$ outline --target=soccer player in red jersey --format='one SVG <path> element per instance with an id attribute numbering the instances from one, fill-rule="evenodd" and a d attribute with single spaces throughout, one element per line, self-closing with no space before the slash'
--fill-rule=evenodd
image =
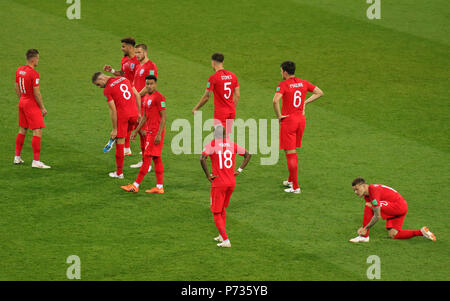
<path id="1" fill-rule="evenodd" d="M 121 45 L 122 43 L 121 49 L 124 54 L 121 61 L 121 69 L 116 71 L 109 65 L 104 65 L 104 71 L 110 72 L 116 76 L 123 76 L 128 79 L 133 84 L 135 72 L 140 63 L 135 53 L 135 49 L 134 47 L 136 43 L 135 39 L 131 37 L 128 37 L 121 40 Z M 126 135 L 124 151 L 125 155 L 131 155 L 130 142 L 130 136 L 131 132 Z"/>
<path id="2" fill-rule="evenodd" d="M 357 230 L 358 236 L 350 240 L 350 242 L 369 242 L 369 229 L 381 218 L 386 220 L 386 225 L 390 238 L 397 239 L 408 239 L 417 236 L 422 236 L 436 242 L 436 237 L 427 227 L 423 227 L 419 230 L 403 230 L 402 227 L 408 208 L 407 203 L 401 195 L 391 187 L 375 184 L 371 185 L 367 184 L 363 178 L 356 178 L 352 183 L 353 192 L 360 197 L 364 197 L 365 203 L 365 207 L 363 221 L 363 226 Z"/>
<path id="3" fill-rule="evenodd" d="M 140 62 L 140 64 L 135 73 L 134 84 L 135 89 L 143 96 L 148 92 L 146 89 L 146 77 L 150 75 L 157 77 L 158 73 L 156 65 L 148 58 L 148 47 L 144 44 L 136 45 L 136 55 Z M 140 142 L 142 154 L 142 160 L 139 162 L 130 166 L 132 168 L 139 168 L 142 166 L 144 158 L 145 136 L 140 134 Z M 151 172 L 151 164 L 148 171 Z M 146 130 L 145 123 L 143 130 Z"/>
<path id="4" fill-rule="evenodd" d="M 222 124 L 226 129 L 227 135 L 231 132 L 236 113 L 236 108 L 240 98 L 240 90 L 238 80 L 235 74 L 229 71 L 224 69 L 224 55 L 220 53 L 214 53 L 211 58 L 211 65 L 215 72 L 214 74 L 209 77 L 206 90 L 197 105 L 193 108 L 192 112 L 195 114 L 209 99 L 213 91 L 214 94 L 214 120 L 215 124 Z"/>
<path id="5" fill-rule="evenodd" d="M 223 247 L 232 247 L 225 230 L 226 218 L 226 209 L 228 205 L 236 184 L 235 177 L 239 175 L 248 163 L 251 157 L 247 150 L 231 141 L 227 136 L 224 128 L 221 124 L 215 125 L 214 137 L 215 139 L 206 145 L 200 159 L 202 167 L 207 178 L 211 183 L 211 190 L 210 194 L 211 200 L 211 204 L 210 208 L 213 214 L 215 224 L 219 232 L 219 236 L 213 239 L 219 242 L 216 246 Z M 243 155 L 244 159 L 240 167 L 235 172 L 235 154 Z M 212 167 L 212 175 L 209 171 L 206 161 L 210 156 Z"/>
<path id="6" fill-rule="evenodd" d="M 164 142 L 164 138 L 166 118 L 166 104 L 165 97 L 157 90 L 157 78 L 153 75 L 148 75 L 146 78 L 146 88 L 148 92 L 142 99 L 143 107 L 145 112 L 138 126 L 132 134 L 131 137 L 133 141 L 137 134 L 137 133 L 142 131 L 146 132 L 144 136 L 145 140 L 144 157 L 143 162 L 136 180 L 133 184 L 129 184 L 126 186 L 121 186 L 121 188 L 129 192 L 137 193 L 139 190 L 139 186 L 147 173 L 152 160 L 154 161 L 156 180 L 156 187 L 145 191 L 148 193 L 164 193 L 163 182 L 163 164 L 161 158 L 161 154 Z M 142 130 L 145 126 L 146 130 Z"/>
<path id="7" fill-rule="evenodd" d="M 100 72 L 96 72 L 92 78 L 92 83 L 99 87 L 104 89 L 104 94 L 110 110 L 110 116 L 112 121 L 113 129 L 111 133 L 111 138 L 116 139 L 116 157 L 117 171 L 109 173 L 109 177 L 124 179 L 123 171 L 124 149 L 124 145 L 126 134 L 136 126 L 140 114 L 141 98 L 139 94 L 132 86 L 131 82 L 124 77 L 115 77 L 107 76 Z"/>
<path id="8" fill-rule="evenodd" d="M 32 167 L 46 169 L 51 168 L 40 161 L 40 157 L 42 130 L 45 126 L 43 117 L 47 114 L 47 110 L 45 109 L 39 87 L 40 75 L 35 69 L 38 65 L 39 59 L 39 52 L 35 49 L 29 49 L 26 54 L 27 64 L 18 68 L 16 72 L 15 83 L 15 89 L 16 93 L 19 98 L 19 132 L 16 138 L 16 144 L 14 164 L 23 164 L 24 162 L 21 157 L 21 153 L 27 131 L 27 129 L 31 129 L 33 133 L 32 143 L 33 155 Z"/>
<path id="9" fill-rule="evenodd" d="M 285 150 L 289 174 L 289 179 L 283 182 L 284 186 L 290 187 L 284 191 L 297 194 L 301 192 L 298 182 L 298 158 L 296 148 L 301 147 L 301 143 L 306 121 L 305 118 L 305 105 L 321 97 L 323 93 L 321 89 L 305 80 L 295 77 L 296 64 L 291 61 L 286 61 L 281 64 L 281 73 L 283 80 L 277 87 L 275 95 L 273 99 L 273 107 L 280 124 L 280 149 Z M 305 101 L 306 96 L 308 92 L 314 93 Z M 279 101 L 282 97 L 282 110 L 280 111 Z"/>

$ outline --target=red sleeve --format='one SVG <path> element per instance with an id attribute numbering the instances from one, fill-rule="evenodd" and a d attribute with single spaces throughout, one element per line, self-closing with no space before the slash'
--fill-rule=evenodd
<path id="1" fill-rule="evenodd" d="M 158 102 L 158 107 L 159 111 L 166 110 L 166 104 L 165 97 L 161 95 Z"/>
<path id="2" fill-rule="evenodd" d="M 213 91 L 214 89 L 214 77 L 212 76 L 210 77 L 209 77 L 207 85 L 207 90 L 209 91 Z"/>
<path id="3" fill-rule="evenodd" d="M 19 67 L 16 71 L 15 82 L 18 83 L 19 83 L 18 78 L 20 77 L 18 75 L 19 71 Z"/>
<path id="4" fill-rule="evenodd" d="M 38 72 L 36 70 L 33 74 L 32 79 L 33 80 L 32 85 L 34 87 L 38 87 L 39 85 L 40 77 Z"/>
<path id="5" fill-rule="evenodd" d="M 239 84 L 238 79 L 235 75 L 236 84 L 235 87 L 239 87 Z"/>
<path id="6" fill-rule="evenodd" d="M 276 89 L 276 93 L 280 93 L 280 94 L 284 95 L 285 91 L 285 89 L 282 81 L 277 87 Z"/>
<path id="7" fill-rule="evenodd" d="M 380 189 L 376 189 L 378 188 L 370 184 L 369 189 L 369 194 L 372 201 L 371 202 L 373 207 L 379 207 L 381 199 L 380 200 L 381 193 Z"/>
<path id="8" fill-rule="evenodd" d="M 104 92 L 104 96 L 106 97 L 106 101 L 109 102 L 113 100 L 112 95 L 111 95 L 109 87 L 105 87 Z"/>
<path id="9" fill-rule="evenodd" d="M 306 82 L 307 88 L 309 92 L 312 92 L 316 87 L 316 86 L 308 82 Z"/>
<path id="10" fill-rule="evenodd" d="M 234 149 L 235 153 L 240 155 L 243 156 L 247 151 L 246 149 L 237 144 L 234 144 Z"/>

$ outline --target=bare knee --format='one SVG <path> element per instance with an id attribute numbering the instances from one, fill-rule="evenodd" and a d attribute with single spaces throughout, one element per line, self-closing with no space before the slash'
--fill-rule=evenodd
<path id="1" fill-rule="evenodd" d="M 31 130 L 33 131 L 33 136 L 41 137 L 42 135 L 42 130 L 40 127 L 39 129 L 35 129 Z"/>
<path id="2" fill-rule="evenodd" d="M 389 232 L 389 237 L 393 239 L 394 239 L 398 232 L 396 229 L 390 229 Z"/>
<path id="3" fill-rule="evenodd" d="M 27 131 L 27 129 L 22 127 L 19 127 L 19 133 L 25 135 L 26 135 Z"/>

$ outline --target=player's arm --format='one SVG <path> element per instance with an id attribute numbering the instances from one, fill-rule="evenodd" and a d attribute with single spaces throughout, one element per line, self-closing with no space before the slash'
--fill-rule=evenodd
<path id="1" fill-rule="evenodd" d="M 212 91 L 206 89 L 204 94 L 201 98 L 198 104 L 193 108 L 192 113 L 194 113 L 202 107 L 209 99 L 212 93 Z"/>
<path id="2" fill-rule="evenodd" d="M 116 70 L 111 67 L 111 65 L 105 65 L 104 67 L 104 71 L 109 72 L 115 75 L 116 76 L 123 76 L 124 74 L 125 73 L 121 70 Z"/>
<path id="3" fill-rule="evenodd" d="M 110 116 L 112 121 L 112 125 L 113 129 L 111 133 L 111 138 L 114 139 L 116 138 L 117 134 L 117 112 L 116 107 L 114 101 L 109 101 L 108 104 L 110 112 Z"/>
<path id="4" fill-rule="evenodd" d="M 316 86 L 312 92 L 313 94 L 307 99 L 306 99 L 304 103 L 305 107 L 306 107 L 307 104 L 312 102 L 323 96 L 324 93 L 323 92 L 320 88 Z M 303 114 L 305 114 L 305 109 L 303 110 Z"/>
<path id="5" fill-rule="evenodd" d="M 130 138 L 133 142 L 136 136 L 140 131 L 146 122 L 147 121 L 147 117 L 144 110 L 143 115 L 142 117 L 141 117 L 138 125 L 134 131 L 130 136 Z"/>
<path id="6" fill-rule="evenodd" d="M 137 106 L 138 106 L 139 117 L 141 117 L 141 97 L 140 92 L 139 94 L 135 87 L 133 87 L 133 92 L 135 96 Z"/>
<path id="7" fill-rule="evenodd" d="M 281 112 L 280 108 L 280 104 L 279 104 L 282 97 L 282 94 L 278 93 L 275 93 L 273 100 L 273 108 L 278 119 L 280 121 L 285 118 L 289 116 L 285 115 L 282 115 Z"/>
<path id="8" fill-rule="evenodd" d="M 369 229 L 374 225 L 376 224 L 379 219 L 381 219 L 381 207 L 379 206 L 375 207 L 371 207 L 373 208 L 374 215 L 371 220 L 367 225 L 362 228 L 359 229 L 358 232 L 359 235 L 366 235 L 368 229 Z"/>
<path id="9" fill-rule="evenodd" d="M 161 137 L 163 130 L 165 126 L 166 120 L 166 110 L 160 110 L 160 114 L 161 118 L 160 125 L 157 134 L 155 138 L 154 144 L 156 145 L 160 143 L 161 139 Z"/>
<path id="10" fill-rule="evenodd" d="M 251 158 L 251 154 L 246 151 L 245 150 L 244 156 L 243 154 L 244 158 L 244 159 L 237 171 L 235 171 L 235 176 L 240 174 L 242 171 L 247 165 Z"/>
<path id="11" fill-rule="evenodd" d="M 148 91 L 147 87 L 145 86 L 139 93 L 141 97 L 145 96 L 145 95 Z"/>
<path id="12" fill-rule="evenodd" d="M 36 101 L 38 105 L 41 110 L 43 116 L 45 116 L 47 113 L 47 111 L 44 106 L 41 93 L 40 92 L 39 86 L 35 86 L 34 88 L 33 86 L 33 90 L 35 97 Z"/>
<path id="13" fill-rule="evenodd" d="M 240 97 L 240 89 L 241 88 L 237 87 L 234 89 L 233 100 L 233 101 L 235 108 L 237 107 Z"/>
<path id="14" fill-rule="evenodd" d="M 213 175 L 209 172 L 209 170 L 206 162 L 207 158 L 207 155 L 203 154 L 202 153 L 200 160 L 201 165 L 205 174 L 207 178 L 210 182 L 214 182 L 212 181 L 217 177 Z"/>
<path id="15" fill-rule="evenodd" d="M 21 94 L 20 89 L 18 84 L 19 83 L 15 82 L 15 90 L 16 94 L 20 100 Z"/>

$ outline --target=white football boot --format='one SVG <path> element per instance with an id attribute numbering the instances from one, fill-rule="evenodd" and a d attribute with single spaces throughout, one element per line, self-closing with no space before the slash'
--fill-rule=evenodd
<path id="1" fill-rule="evenodd" d="M 223 242 L 223 239 L 221 235 L 219 233 L 219 236 L 215 237 L 214 240 L 219 242 Z"/>
<path id="2" fill-rule="evenodd" d="M 349 240 L 349 242 L 355 243 L 364 242 L 369 242 L 369 237 L 358 236 L 354 238 Z"/>
<path id="3" fill-rule="evenodd" d="M 290 193 L 300 194 L 301 192 L 300 188 L 296 189 L 293 189 L 292 187 L 290 188 L 284 189 L 285 192 Z"/>
<path id="4" fill-rule="evenodd" d="M 37 161 L 33 160 L 32 163 L 32 168 L 50 169 L 51 167 L 46 165 L 42 162 L 41 161 Z"/>
<path id="5" fill-rule="evenodd" d="M 436 241 L 436 237 L 435 236 L 431 231 L 429 231 L 428 227 L 425 226 L 420 229 L 420 230 L 425 238 L 432 240 L 432 241 Z"/>
<path id="6" fill-rule="evenodd" d="M 129 148 L 124 148 L 124 155 L 127 156 L 132 155 L 131 149 Z"/>
<path id="7" fill-rule="evenodd" d="M 143 161 L 141 161 L 135 164 L 131 165 L 130 164 L 130 168 L 139 168 L 143 165 Z"/>
<path id="8" fill-rule="evenodd" d="M 15 156 L 14 159 L 14 164 L 23 164 L 24 162 L 20 156 Z"/>
<path id="9" fill-rule="evenodd" d="M 226 240 L 222 242 L 217 244 L 218 247 L 222 247 L 231 248 L 231 244 L 229 239 Z"/>
<path id="10" fill-rule="evenodd" d="M 124 174 L 122 173 L 121 175 L 117 175 L 117 173 L 115 170 L 114 172 L 110 172 L 109 175 L 110 177 L 115 178 L 122 179 L 124 178 Z"/>
<path id="11" fill-rule="evenodd" d="M 283 182 L 283 186 L 288 187 L 292 187 L 293 186 L 293 182 L 290 182 L 286 180 L 284 181 Z"/>

